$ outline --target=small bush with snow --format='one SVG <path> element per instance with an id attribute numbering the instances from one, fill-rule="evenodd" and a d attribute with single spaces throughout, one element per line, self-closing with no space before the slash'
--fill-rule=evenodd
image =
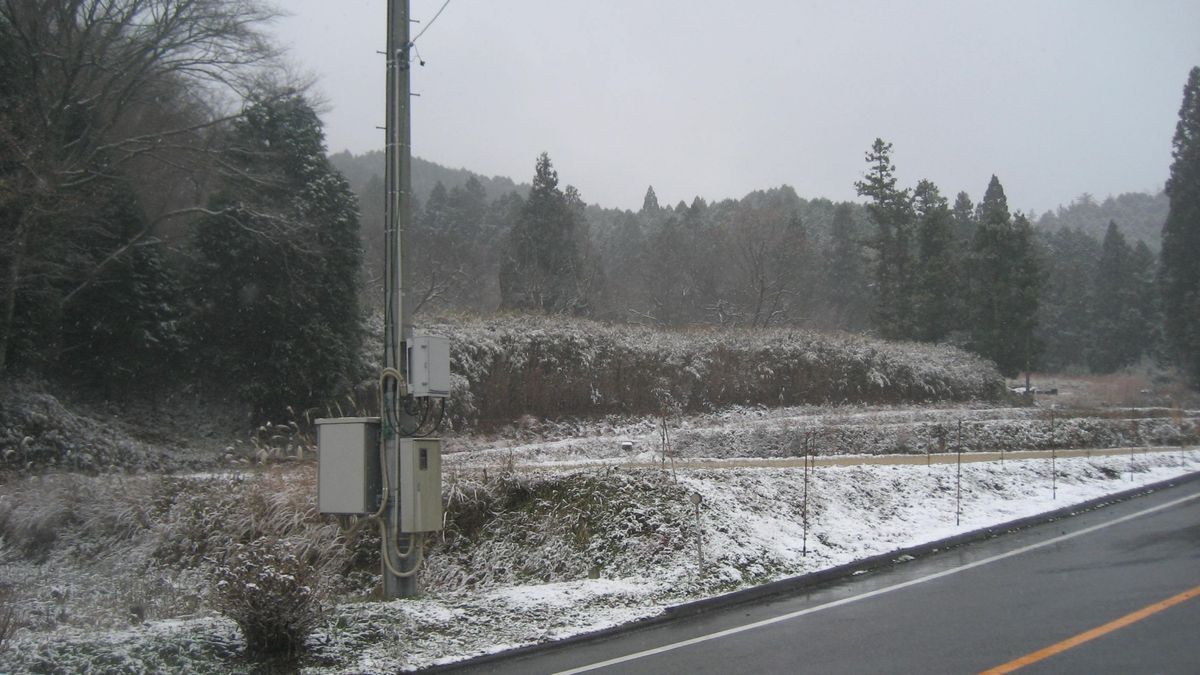
<path id="1" fill-rule="evenodd" d="M 303 561 L 284 540 L 260 539 L 248 545 L 240 544 L 232 547 L 227 556 L 214 570 L 213 602 L 216 608 L 237 624 L 245 640 L 248 654 L 254 656 L 294 655 L 303 652 L 306 638 L 324 621 L 325 609 L 318 587 L 322 570 Z"/>

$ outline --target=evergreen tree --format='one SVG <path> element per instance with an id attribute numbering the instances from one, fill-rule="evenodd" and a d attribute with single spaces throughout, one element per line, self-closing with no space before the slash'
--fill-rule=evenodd
<path id="1" fill-rule="evenodd" d="M 484 235 L 483 229 L 488 205 L 486 190 L 482 184 L 475 176 L 471 174 L 462 186 L 455 186 L 450 192 L 450 201 L 454 214 L 453 225 L 459 238 L 466 240 L 472 240 Z"/>
<path id="2" fill-rule="evenodd" d="M 554 313 L 584 314 L 590 310 L 592 285 L 596 279 L 590 261 L 586 259 L 586 224 L 582 219 L 582 202 L 572 187 L 566 192 L 558 188 L 558 176 L 547 153 L 542 153 L 537 160 L 531 190 L 516 216 L 508 237 L 505 256 L 500 269 L 500 288 L 503 307 Z"/>
<path id="3" fill-rule="evenodd" d="M 995 361 L 1001 373 L 1011 378 L 1023 369 L 1028 373 L 1040 349 L 1035 336 L 1040 282 L 1040 273 L 1033 242 L 1032 228 L 1027 218 L 1020 214 L 1014 219 L 1008 211 L 1006 196 L 998 179 L 993 176 L 977 211 L 978 223 L 971 258 L 971 296 L 972 312 L 970 329 L 972 350 Z"/>
<path id="4" fill-rule="evenodd" d="M 234 127 L 225 160 L 234 169 L 209 208 L 214 213 L 198 224 L 192 242 L 192 296 L 199 305 L 191 324 L 200 367 L 220 385 L 230 386 L 255 407 L 258 416 L 277 417 L 289 406 L 300 409 L 322 403 L 353 381 L 361 335 L 357 298 L 360 258 L 357 206 L 346 181 L 327 163 L 321 122 L 302 95 L 273 96 L 250 105 Z"/>
<path id="5" fill-rule="evenodd" d="M 916 337 L 921 340 L 935 342 L 945 339 L 958 325 L 959 286 L 953 217 L 946 201 L 932 182 L 922 179 L 915 190 L 914 198 L 918 227 L 918 255 L 915 282 L 914 304 Z"/>
<path id="6" fill-rule="evenodd" d="M 62 359 L 60 370 L 82 383 L 91 385 L 111 398 L 134 390 L 153 395 L 156 384 L 167 383 L 165 372 L 178 365 L 185 349 L 178 327 L 181 311 L 181 294 L 176 277 L 165 263 L 162 248 L 155 241 L 135 247 L 103 268 L 92 282 L 82 286 L 62 317 Z M 124 225 L 125 234 L 145 229 L 144 218 L 131 192 L 121 189 L 99 217 Z M 103 248 L 88 245 L 81 250 L 94 254 Z"/>
<path id="7" fill-rule="evenodd" d="M 1133 341 L 1140 346 L 1140 357 L 1160 358 L 1162 353 L 1162 323 L 1162 300 L 1158 287 L 1158 257 L 1143 240 L 1139 240 L 1134 246 L 1130 258 L 1133 306 L 1137 310 L 1138 318 L 1137 328 L 1133 333 Z"/>
<path id="8" fill-rule="evenodd" d="M 955 234 L 960 251 L 968 250 L 973 242 L 977 224 L 974 213 L 975 208 L 967 192 L 959 192 L 952 209 Z"/>
<path id="9" fill-rule="evenodd" d="M 832 328 L 859 331 L 866 329 L 870 306 L 870 290 L 868 286 L 867 264 L 859 238 L 850 203 L 842 203 L 835 209 L 830 231 L 830 241 L 823 273 L 823 284 L 826 309 Z"/>
<path id="10" fill-rule="evenodd" d="M 1120 223 L 1122 231 L 1131 246 L 1135 246 L 1137 241 L 1144 241 L 1156 251 L 1161 245 L 1162 228 L 1169 212 L 1169 199 L 1164 192 L 1158 194 L 1138 193 L 1126 193 L 1108 197 L 1100 204 L 1090 195 L 1085 193 L 1074 200 L 1068 206 L 1045 212 L 1035 222 L 1036 228 L 1048 231 L 1055 231 L 1063 227 L 1079 229 L 1099 240 L 1103 238 L 1107 225 L 1111 220 Z"/>
<path id="11" fill-rule="evenodd" d="M 605 298 L 605 317 L 615 320 L 627 320 L 632 317 L 645 317 L 646 313 L 643 309 L 641 285 L 638 280 L 642 270 L 642 261 L 647 244 L 641 218 L 636 214 L 627 211 L 621 213 L 614 227 L 601 242 L 601 258 L 605 265 L 605 277 L 610 280 Z"/>
<path id="12" fill-rule="evenodd" d="M 141 264 L 130 260 L 143 244 L 152 245 L 167 232 L 171 219 L 202 201 L 210 163 L 209 146 L 219 107 L 208 102 L 221 100 L 273 64 L 276 50 L 262 29 L 278 13 L 258 0 L 136 0 L 8 1 L 0 4 L 0 222 L 0 374 L 13 362 L 31 366 L 57 359 L 63 324 L 82 309 L 71 305 L 84 295 L 98 298 L 93 284 L 112 281 L 118 267 Z M 125 228 L 127 224 L 98 217 L 115 191 L 133 194 L 143 215 L 140 231 Z"/>
<path id="13" fill-rule="evenodd" d="M 653 186 L 649 186 L 645 195 L 643 205 L 641 211 L 644 214 L 651 214 L 657 212 L 660 208 L 658 200 L 655 192 Z"/>
<path id="14" fill-rule="evenodd" d="M 912 245 L 912 212 L 911 197 L 907 189 L 896 189 L 895 166 L 891 162 L 892 145 L 877 138 L 865 158 L 870 168 L 864 179 L 855 183 L 858 195 L 868 197 L 867 211 L 877 230 L 870 243 L 877 253 L 875 264 L 876 285 L 874 323 L 882 336 L 891 339 L 909 339 L 915 337 L 913 310 Z"/>
<path id="15" fill-rule="evenodd" d="M 1189 73 L 1173 141 L 1173 159 L 1166 188 L 1170 203 L 1168 217 L 1164 225 L 1161 255 L 1161 281 L 1166 340 L 1174 355 L 1190 378 L 1194 386 L 1200 387 L 1200 67 L 1193 67 Z"/>
<path id="16" fill-rule="evenodd" d="M 1086 367 L 1087 345 L 1092 343 L 1093 326 L 1091 318 L 1094 285 L 1093 277 L 1099 266 L 1100 244 L 1091 236 L 1081 230 L 1065 227 L 1039 238 L 1040 258 L 1047 261 L 1045 283 L 1039 304 L 1038 337 L 1044 348 L 1041 361 L 1042 367 L 1056 372 Z"/>
<path id="17" fill-rule="evenodd" d="M 365 298 L 369 298 L 376 302 L 381 302 L 384 295 L 382 284 L 384 273 L 384 252 L 386 248 L 384 226 L 384 209 L 386 201 L 385 187 L 381 176 L 373 173 L 361 187 L 357 195 L 357 200 L 360 206 L 360 214 L 362 249 L 365 253 L 362 264 L 361 282 Z"/>
<path id="18" fill-rule="evenodd" d="M 1145 346 L 1143 342 L 1145 318 L 1137 304 L 1137 292 L 1132 261 L 1132 250 L 1115 222 L 1110 222 L 1102 245 L 1101 256 L 1094 276 L 1095 282 L 1094 302 L 1091 313 L 1093 332 L 1088 357 L 1089 365 L 1094 372 L 1109 373 L 1133 363 L 1139 358 Z"/>

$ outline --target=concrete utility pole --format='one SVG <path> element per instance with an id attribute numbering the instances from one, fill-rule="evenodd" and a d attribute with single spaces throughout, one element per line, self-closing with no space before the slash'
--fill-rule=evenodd
<path id="1" fill-rule="evenodd" d="M 409 0 L 388 0 L 387 34 L 385 182 L 386 192 L 385 215 L 385 367 L 397 370 L 403 378 L 383 391 L 380 443 L 388 476 L 398 476 L 400 429 L 412 426 L 412 420 L 400 402 L 406 396 L 410 375 L 406 354 L 406 342 L 411 338 L 411 310 L 405 300 L 403 277 L 407 264 L 406 232 L 411 218 L 411 160 L 409 30 Z M 389 483 L 388 506 L 383 515 L 386 535 L 381 538 L 381 555 L 383 559 L 384 596 L 388 598 L 411 597 L 419 593 L 416 573 L 420 560 L 416 550 L 416 534 L 399 533 L 400 481 L 394 480 Z"/>
<path id="2" fill-rule="evenodd" d="M 380 527 L 383 588 L 385 598 L 413 597 L 419 593 L 417 574 L 424 555 L 424 533 L 443 529 L 444 513 L 441 498 L 441 441 L 436 435 L 441 426 L 451 388 L 449 339 L 434 335 L 413 335 L 403 276 L 409 265 L 405 237 L 411 210 L 409 83 L 409 52 L 410 48 L 408 0 L 388 0 L 387 21 L 385 258 L 384 367 L 379 379 L 380 417 L 316 419 L 318 447 L 318 510 L 324 514 L 369 516 Z"/>

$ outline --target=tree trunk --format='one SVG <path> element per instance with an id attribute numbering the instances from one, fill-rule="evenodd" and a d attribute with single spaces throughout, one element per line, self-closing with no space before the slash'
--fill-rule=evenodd
<path id="1" fill-rule="evenodd" d="M 0 375 L 6 371 L 8 364 L 7 357 L 13 332 L 13 324 L 17 294 L 21 276 L 21 270 L 26 247 L 26 235 L 23 217 L 19 222 L 7 275 L 2 306 L 0 313 L 3 317 L 0 321 Z"/>

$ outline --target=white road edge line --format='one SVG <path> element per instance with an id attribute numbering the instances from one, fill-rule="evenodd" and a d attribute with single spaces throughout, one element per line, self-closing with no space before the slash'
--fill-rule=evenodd
<path id="1" fill-rule="evenodd" d="M 1063 535 L 932 574 L 868 592 L 770 618 L 619 657 L 559 672 L 554 675 L 569 675 L 586 672 L 666 652 L 774 624 L 867 599 L 945 577 L 1011 557 L 1056 544 L 1200 498 L 1198 493 Z"/>

